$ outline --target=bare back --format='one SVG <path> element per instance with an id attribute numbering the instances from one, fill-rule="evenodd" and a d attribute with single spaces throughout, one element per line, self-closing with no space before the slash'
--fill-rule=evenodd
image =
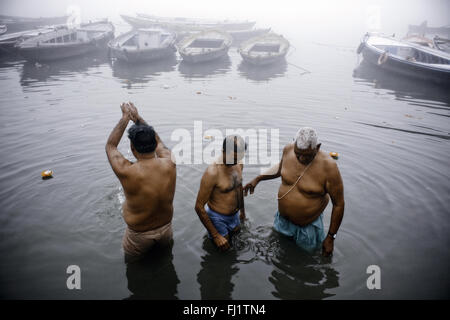
<path id="1" fill-rule="evenodd" d="M 138 161 L 127 168 L 127 174 L 119 178 L 124 190 L 126 200 L 123 204 L 123 216 L 125 221 L 130 228 L 136 231 L 141 232 L 154 229 L 164 225 L 171 221 L 173 216 L 173 201 L 176 183 L 176 170 L 175 166 L 171 160 L 166 158 L 153 158 Z"/>

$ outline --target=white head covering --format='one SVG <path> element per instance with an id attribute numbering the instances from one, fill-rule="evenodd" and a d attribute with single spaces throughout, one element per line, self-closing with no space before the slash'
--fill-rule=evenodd
<path id="1" fill-rule="evenodd" d="M 313 128 L 309 127 L 304 127 L 300 129 L 299 129 L 296 135 L 295 140 L 297 147 L 302 150 L 307 149 L 310 147 L 312 148 L 316 148 L 319 143 L 316 131 Z"/>

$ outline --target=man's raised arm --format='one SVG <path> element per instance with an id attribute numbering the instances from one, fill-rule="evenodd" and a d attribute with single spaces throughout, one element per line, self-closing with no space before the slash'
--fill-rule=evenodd
<path id="1" fill-rule="evenodd" d="M 122 113 L 122 117 L 114 128 L 110 134 L 105 146 L 105 150 L 110 164 L 112 168 L 115 173 L 119 178 L 123 177 L 128 166 L 133 164 L 128 160 L 118 151 L 117 147 L 121 139 L 130 119 L 129 111 L 126 104 L 122 103 L 121 106 Z"/>

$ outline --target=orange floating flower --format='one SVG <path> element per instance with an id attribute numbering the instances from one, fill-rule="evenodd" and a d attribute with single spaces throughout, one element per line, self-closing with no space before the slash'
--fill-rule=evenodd
<path id="1" fill-rule="evenodd" d="M 45 170 L 41 172 L 41 175 L 43 179 L 45 179 L 52 178 L 53 172 L 52 170 Z"/>

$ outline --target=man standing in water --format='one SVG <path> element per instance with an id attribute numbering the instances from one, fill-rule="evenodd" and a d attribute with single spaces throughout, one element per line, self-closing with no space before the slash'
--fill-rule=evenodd
<path id="1" fill-rule="evenodd" d="M 222 155 L 213 163 L 209 165 L 203 175 L 197 197 L 195 209 L 201 221 L 207 230 L 209 236 L 220 250 L 226 250 L 230 247 L 229 242 L 231 234 L 238 231 L 240 226 L 240 220 L 245 220 L 245 213 L 243 196 L 242 179 L 243 164 L 241 160 L 245 155 L 246 145 L 242 137 L 236 135 L 226 136 L 223 142 L 222 151 Z"/>
<path id="2" fill-rule="evenodd" d="M 106 144 L 106 151 L 110 165 L 120 181 L 123 188 L 126 200 L 123 204 L 123 216 L 127 226 L 123 241 L 123 246 L 126 260 L 140 256 L 157 244 L 172 245 L 172 229 L 171 222 L 173 215 L 173 202 L 176 180 L 176 165 L 171 159 L 171 152 L 163 143 L 157 133 L 142 119 L 133 103 L 121 105 L 122 117 L 111 133 Z M 131 149 L 137 161 L 133 163 L 128 160 L 118 151 L 117 147 L 130 119 L 134 122 L 128 131 Z"/>
<path id="3" fill-rule="evenodd" d="M 316 132 L 313 128 L 306 127 L 299 129 L 294 143 L 285 146 L 280 163 L 276 165 L 263 174 L 256 177 L 244 187 L 246 197 L 249 190 L 252 195 L 257 184 L 261 181 L 281 177 L 281 183 L 278 193 L 278 210 L 275 216 L 274 229 L 280 233 L 293 238 L 297 245 L 311 252 L 322 244 L 322 253 L 327 256 L 332 254 L 336 235 L 343 218 L 345 204 L 342 179 L 336 163 L 330 156 L 319 150 L 321 145 L 318 141 Z M 329 202 L 330 197 L 333 205 L 329 233 L 325 236 L 322 218 L 324 210 Z"/>

